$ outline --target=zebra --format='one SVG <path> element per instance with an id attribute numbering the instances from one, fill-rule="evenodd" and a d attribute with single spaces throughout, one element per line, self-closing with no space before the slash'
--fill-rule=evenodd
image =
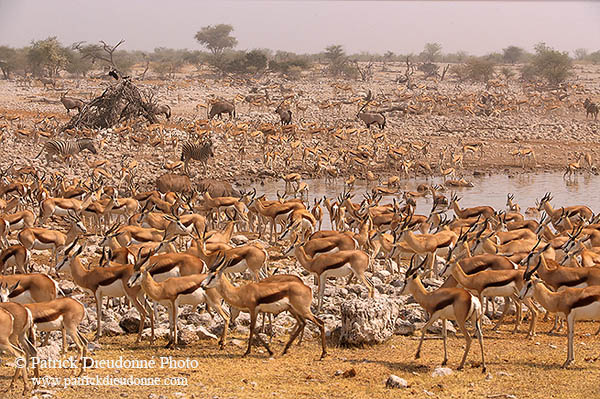
<path id="1" fill-rule="evenodd" d="M 46 154 L 47 167 L 49 165 L 52 158 L 55 155 L 66 160 L 66 157 L 72 157 L 85 149 L 89 150 L 92 154 L 97 154 L 97 151 L 91 139 L 87 138 L 83 138 L 75 141 L 57 140 L 51 140 L 45 143 L 41 151 L 34 159 L 38 159 L 45 150 Z"/>
<path id="2" fill-rule="evenodd" d="M 597 120 L 598 115 L 599 111 L 599 107 L 595 103 L 591 102 L 589 98 L 586 98 L 584 102 L 584 107 L 586 110 L 586 120 L 590 114 L 595 119 L 593 120 Z"/>
<path id="3" fill-rule="evenodd" d="M 206 173 L 206 165 L 209 157 L 214 156 L 214 152 L 212 140 L 208 139 L 201 142 L 197 142 L 189 141 L 183 143 L 182 146 L 181 161 L 185 161 L 184 168 L 185 174 L 189 174 L 189 163 L 190 159 L 200 161 L 203 165 L 203 173 Z"/>

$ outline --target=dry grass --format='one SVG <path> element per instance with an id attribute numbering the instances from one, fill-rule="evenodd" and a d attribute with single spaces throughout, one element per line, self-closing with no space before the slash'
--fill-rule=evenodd
<path id="1" fill-rule="evenodd" d="M 425 397 L 452 398 L 493 398 L 505 393 L 521 398 L 593 398 L 598 396 L 598 379 L 599 375 L 597 338 L 593 334 L 598 325 L 581 321 L 576 328 L 576 362 L 568 371 L 559 368 L 566 356 L 566 339 L 564 335 L 551 336 L 541 332 L 534 340 L 526 340 L 523 333 L 513 335 L 506 326 L 498 334 L 485 329 L 485 343 L 488 365 L 488 375 L 482 374 L 479 365 L 480 355 L 478 345 L 474 341 L 465 372 L 457 372 L 447 377 L 431 377 L 431 372 L 442 360 L 442 340 L 429 340 L 424 343 L 423 357 L 417 361 L 413 357 L 418 341 L 413 337 L 395 337 L 384 345 L 360 349 L 329 348 L 329 356 L 323 361 L 318 360 L 320 350 L 315 340 L 293 347 L 286 357 L 269 358 L 257 348 L 247 359 L 241 359 L 246 337 L 234 334 L 239 340 L 222 351 L 218 350 L 214 341 L 200 341 L 186 348 L 170 350 L 157 346 L 150 348 L 147 343 L 135 345 L 133 336 L 103 338 L 102 348 L 96 351 L 95 359 L 113 359 L 122 356 L 128 359 L 147 359 L 152 357 L 171 356 L 178 359 L 192 358 L 200 362 L 198 369 L 110 370 L 88 370 L 87 376 L 188 377 L 188 387 L 118 387 L 83 387 L 75 389 L 50 388 L 60 398 L 77 398 L 91 394 L 112 398 L 125 394 L 130 398 L 147 398 L 150 393 L 163 394 L 170 399 L 176 391 L 200 398 L 271 398 L 360 398 Z M 456 368 L 463 349 L 463 338 L 449 338 L 449 367 Z M 384 388 L 384 382 L 390 374 L 395 374 L 409 381 L 409 388 L 399 391 Z M 13 368 L 3 367 L 0 376 L 0 385 L 6 387 Z M 356 377 L 346 378 L 336 375 L 336 370 L 346 371 L 352 369 L 356 371 Z M 67 371 L 48 370 L 45 374 L 53 376 L 69 376 Z M 275 350 L 280 353 L 285 336 L 273 343 Z M 548 331 L 550 323 L 541 323 L 538 331 Z M 2 397 L 23 397 L 17 392 Z"/>

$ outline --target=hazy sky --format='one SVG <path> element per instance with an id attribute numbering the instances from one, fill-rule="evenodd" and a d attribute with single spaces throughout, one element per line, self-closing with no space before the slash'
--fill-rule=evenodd
<path id="1" fill-rule="evenodd" d="M 420 52 L 425 42 L 440 42 L 445 53 L 463 50 L 479 55 L 515 44 L 531 50 L 535 43 L 542 41 L 555 48 L 566 51 L 584 47 L 592 51 L 600 50 L 600 2 L 548 1 L 427 1 L 421 2 L 387 1 L 281 1 L 106 0 L 98 1 L 84 0 L 0 0 L 0 45 L 25 46 L 32 41 L 56 35 L 65 46 L 76 41 L 96 42 L 102 40 L 115 43 L 121 39 L 127 40 L 122 48 L 130 50 L 150 50 L 159 47 L 202 49 L 193 36 L 204 25 L 227 23 L 233 25 L 239 49 L 265 48 L 304 52 L 317 52 L 332 44 L 343 44 L 348 53 L 364 51 L 383 53 L 388 50 L 398 53 Z"/>

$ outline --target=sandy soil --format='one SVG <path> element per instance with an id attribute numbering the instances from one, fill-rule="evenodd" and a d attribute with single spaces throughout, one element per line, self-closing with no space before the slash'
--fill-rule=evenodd
<path id="1" fill-rule="evenodd" d="M 600 375 L 597 337 L 593 335 L 597 327 L 596 323 L 579 322 L 577 326 L 575 340 L 576 362 L 570 369 L 559 368 L 566 356 L 566 337 L 562 333 L 557 336 L 543 333 L 551 328 L 550 323 L 540 323 L 539 328 L 540 334 L 532 340 L 525 339 L 523 332 L 518 334 L 509 333 L 513 326 L 504 326 L 499 333 L 490 332 L 490 327 L 484 328 L 485 339 L 484 343 L 488 368 L 487 373 L 482 374 L 479 365 L 480 354 L 478 345 L 473 345 L 464 371 L 455 371 L 450 376 L 432 377 L 431 373 L 442 362 L 442 340 L 429 340 L 425 341 L 421 360 L 415 360 L 414 355 L 418 342 L 417 338 L 397 336 L 384 345 L 358 349 L 340 348 L 329 348 L 329 356 L 322 361 L 318 360 L 320 350 L 316 340 L 293 346 L 288 355 L 281 357 L 280 352 L 287 337 L 275 338 L 273 346 L 277 354 L 271 359 L 257 347 L 247 359 L 240 359 L 247 337 L 233 333 L 234 342 L 221 351 L 217 349 L 216 341 L 199 341 L 188 347 L 175 350 L 164 349 L 160 346 L 149 348 L 147 343 L 134 345 L 134 336 L 103 338 L 101 349 L 96 350 L 95 359 L 144 359 L 168 357 L 181 361 L 198 360 L 198 369 L 173 368 L 138 370 L 90 369 L 84 374 L 89 377 L 187 377 L 188 387 L 110 387 L 45 388 L 60 398 L 78 398 L 88 395 L 98 395 L 108 398 L 150 398 L 149 394 L 163 395 L 167 398 L 177 398 L 176 393 L 184 393 L 189 398 L 316 398 L 391 398 L 402 397 L 463 398 L 593 398 L 597 396 L 597 380 Z M 455 370 L 463 351 L 464 339 L 460 337 L 449 337 L 449 367 Z M 399 390 L 386 388 L 385 382 L 391 373 L 408 381 L 408 388 Z M 4 366 L 0 373 L 0 384 L 6 386 L 13 369 Z M 70 370 L 49 370 L 46 375 L 54 377 L 70 377 Z M 339 374 L 353 369 L 357 376 L 346 378 Z M 11 398 L 22 397 L 20 392 L 1 396 Z"/>

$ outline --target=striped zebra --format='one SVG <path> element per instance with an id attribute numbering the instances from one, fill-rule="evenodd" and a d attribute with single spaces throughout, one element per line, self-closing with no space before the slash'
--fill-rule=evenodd
<path id="1" fill-rule="evenodd" d="M 85 149 L 89 150 L 92 154 L 97 154 L 97 151 L 91 139 L 87 138 L 83 138 L 73 141 L 60 140 L 58 139 L 49 141 L 45 143 L 42 149 L 35 159 L 39 158 L 41 154 L 45 151 L 46 155 L 47 167 L 50 163 L 50 161 L 55 155 L 64 160 L 68 157 L 72 157 Z"/>
<path id="2" fill-rule="evenodd" d="M 597 119 L 599 111 L 599 107 L 588 98 L 586 98 L 584 102 L 584 107 L 586 111 L 586 120 L 590 114 L 593 117 L 595 121 Z"/>
<path id="3" fill-rule="evenodd" d="M 182 144 L 182 148 L 181 161 L 185 161 L 184 168 L 185 174 L 189 174 L 189 163 L 190 159 L 200 161 L 203 165 L 203 173 L 206 173 L 206 165 L 209 157 L 214 156 L 213 145 L 212 140 L 208 139 L 201 142 L 197 142 L 187 141 Z"/>

